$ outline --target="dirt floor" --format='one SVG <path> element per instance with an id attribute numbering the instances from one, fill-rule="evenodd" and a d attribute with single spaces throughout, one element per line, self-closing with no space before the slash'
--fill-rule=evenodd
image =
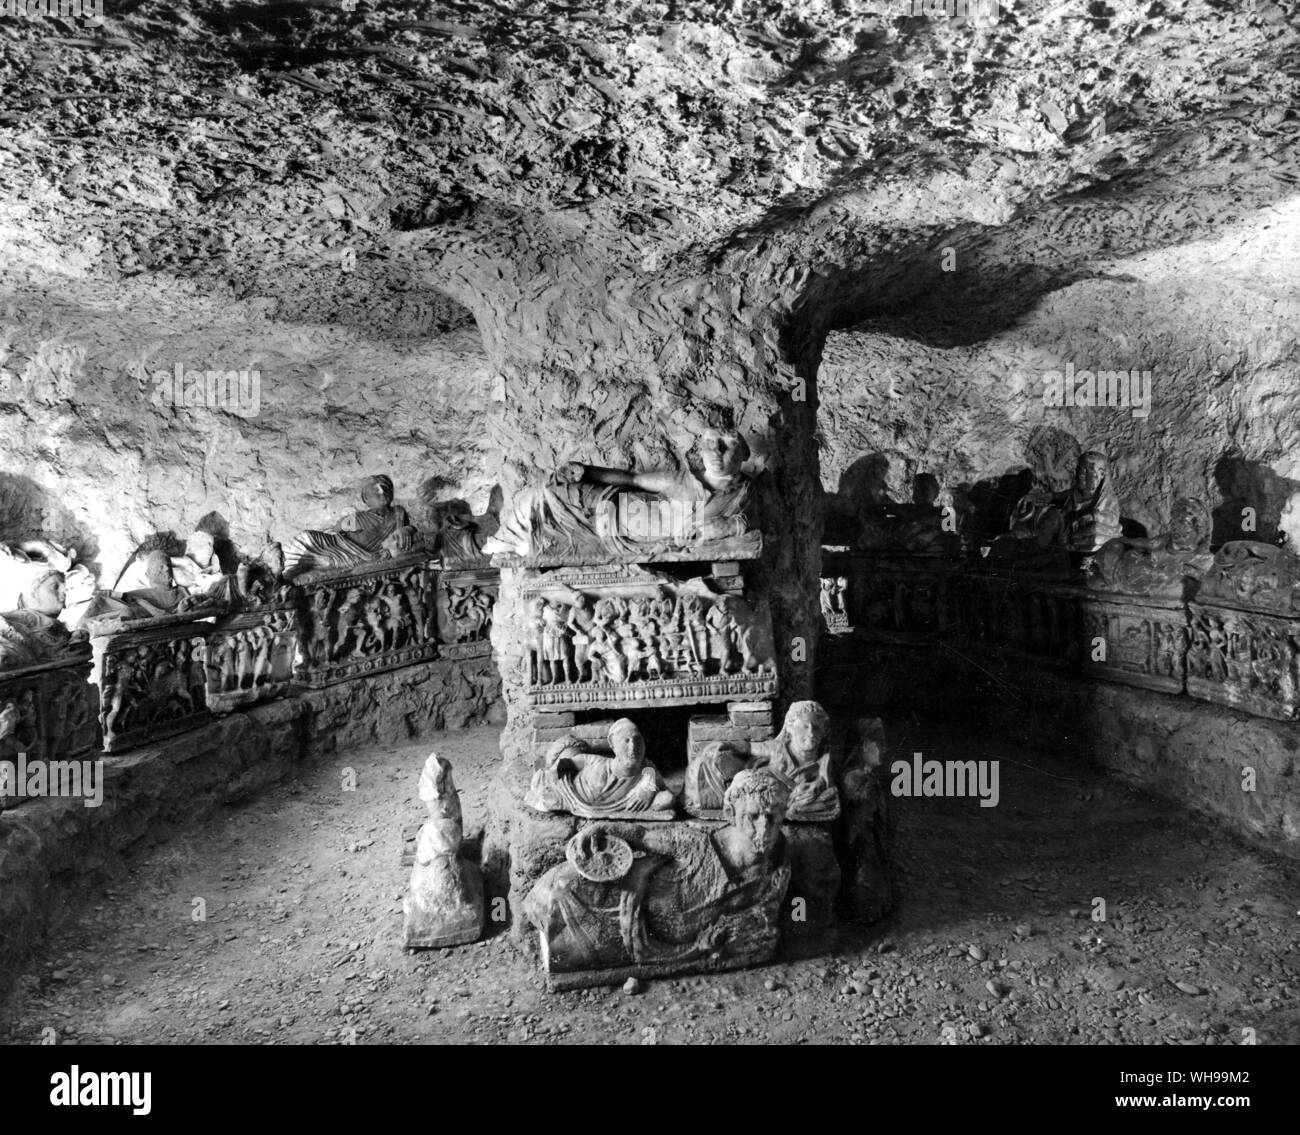
<path id="1" fill-rule="evenodd" d="M 34 963 L 9 1007 L 0 1040 L 36 1044 L 50 1027 L 61 1041 L 87 1043 L 701 1043 L 1243 1043 L 1250 1028 L 1261 1045 L 1300 1042 L 1300 866 L 1268 860 L 1163 804 L 1139 797 L 1104 776 L 1051 758 L 905 722 L 888 722 L 890 755 L 1000 759 L 1000 805 L 981 809 L 975 799 L 897 800 L 900 903 L 895 915 L 878 927 L 842 930 L 814 954 L 752 971 L 650 983 L 638 996 L 608 989 L 548 995 L 536 970 L 501 933 L 474 946 L 411 955 L 399 947 L 403 840 L 421 817 L 414 785 L 431 747 L 453 762 L 469 830 L 483 823 L 487 783 L 498 757 L 495 729 L 450 732 L 409 746 L 357 751 L 223 814 L 185 839 L 141 853 L 114 887 L 85 897 Z M 342 792 L 345 766 L 357 770 L 357 790 Z M 1106 900 L 1106 921 L 1092 920 L 1095 897 Z M 196 898 L 206 902 L 206 921 L 195 921 Z"/>

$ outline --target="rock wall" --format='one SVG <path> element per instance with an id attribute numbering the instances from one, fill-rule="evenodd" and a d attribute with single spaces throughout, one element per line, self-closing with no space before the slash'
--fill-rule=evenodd
<path id="1" fill-rule="evenodd" d="M 976 299 L 939 275 L 939 293 L 913 312 L 831 334 L 819 376 L 818 426 L 824 487 L 832 491 L 857 459 L 876 453 L 889 458 L 892 494 L 908 500 L 912 475 L 932 471 L 952 490 L 1028 466 L 1062 486 L 1072 473 L 1070 434 L 1082 447 L 1106 450 L 1125 514 L 1153 530 L 1163 527 L 1174 497 L 1191 493 L 1215 508 L 1228 495 L 1238 508 L 1252 502 L 1263 538 L 1270 539 L 1289 488 L 1300 484 L 1300 344 L 1295 331 L 1300 313 L 1290 249 L 1300 234 L 1300 206 L 1290 203 L 1267 210 L 1259 227 L 1231 229 L 1212 240 L 1116 260 L 1092 277 L 1032 296 L 1030 307 L 1019 311 L 1015 294 Z M 1150 416 L 1136 416 L 1132 408 L 1044 406 L 1043 375 L 1069 363 L 1079 370 L 1151 370 Z"/>
<path id="2" fill-rule="evenodd" d="M 494 480 L 484 449 L 482 423 L 492 384 L 472 316 L 444 297 L 396 293 L 368 325 L 313 322 L 314 311 L 271 299 L 202 296 L 183 283 L 124 282 L 113 290 L 65 277 L 57 289 L 30 285 L 9 290 L 0 317 L 0 539 L 25 538 L 41 532 L 72 545 L 111 582 L 141 539 L 158 530 L 185 536 L 203 516 L 217 513 L 237 548 L 255 554 L 271 539 L 283 540 L 306 527 L 325 527 L 360 506 L 357 485 L 369 473 L 387 471 L 394 479 L 398 501 L 420 520 L 419 484 L 432 476 L 443 483 L 442 496 L 466 496 L 481 510 Z M 250 372 L 238 399 L 207 404 L 173 404 L 174 387 L 156 376 L 174 376 L 177 365 L 185 372 Z M 322 293 L 341 290 L 338 275 L 321 283 Z"/>

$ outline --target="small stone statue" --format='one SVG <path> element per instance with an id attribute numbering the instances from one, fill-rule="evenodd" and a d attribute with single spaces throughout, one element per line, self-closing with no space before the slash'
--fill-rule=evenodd
<path id="1" fill-rule="evenodd" d="M 1107 541 L 1097 553 L 1084 580 L 1089 589 L 1137 595 L 1185 598 L 1188 581 L 1198 581 L 1214 560 L 1208 550 L 1212 523 L 1210 513 L 1204 503 L 1183 496 L 1173 504 L 1168 532 L 1153 538 L 1118 538 Z"/>
<path id="2" fill-rule="evenodd" d="M 1064 544 L 1071 552 L 1092 553 L 1108 540 L 1121 536 L 1120 504 L 1108 477 L 1108 461 L 1104 453 L 1096 451 L 1082 453 L 1077 463 L 1074 483 L 1062 500 Z"/>
<path id="3" fill-rule="evenodd" d="M 572 737 L 558 739 L 547 753 L 545 766 L 535 771 L 525 803 L 541 812 L 564 812 L 584 818 L 672 819 L 675 800 L 653 763 L 646 761 L 644 740 L 636 725 L 625 717 L 613 723 L 608 730 L 609 754 L 594 751 L 585 741 Z"/>
<path id="4" fill-rule="evenodd" d="M 829 821 L 840 815 L 840 800 L 831 776 L 828 743 L 830 719 L 824 708 L 815 701 L 799 701 L 789 707 L 780 734 L 770 741 L 718 741 L 705 745 L 698 756 L 688 764 L 686 786 L 687 809 L 702 814 L 721 808 L 727 784 L 742 769 L 768 768 L 790 792 L 786 814 L 791 821 Z"/>
<path id="5" fill-rule="evenodd" d="M 750 481 L 740 470 L 750 451 L 744 439 L 736 431 L 706 429 L 686 458 L 684 470 L 627 471 L 571 462 L 544 483 L 528 487 L 519 494 L 503 514 L 498 532 L 482 546 L 487 553 L 512 553 L 534 562 L 554 557 L 586 559 L 593 563 L 631 560 L 644 561 L 666 551 L 757 536 L 749 513 Z M 637 530 L 620 522 L 619 497 L 626 492 L 642 492 L 679 506 L 669 530 Z M 741 551 L 733 548 L 730 557 L 719 554 L 716 558 L 735 558 Z M 746 555 L 757 554 L 757 539 Z"/>
<path id="6" fill-rule="evenodd" d="M 366 508 L 343 517 L 333 529 L 323 531 L 309 530 L 294 537 L 284 545 L 285 575 L 289 578 L 317 569 L 354 566 L 410 551 L 415 546 L 418 535 L 405 509 L 393 503 L 394 489 L 392 479 L 386 475 L 372 475 L 361 485 L 361 496 Z"/>
<path id="7" fill-rule="evenodd" d="M 479 868 L 460 857 L 463 828 L 460 800 L 453 782 L 451 764 L 433 753 L 427 760 L 419 780 L 419 795 L 430 815 L 417 836 L 416 856 L 404 904 L 404 945 L 408 948 L 448 947 L 478 940 L 485 928 L 482 880 Z"/>

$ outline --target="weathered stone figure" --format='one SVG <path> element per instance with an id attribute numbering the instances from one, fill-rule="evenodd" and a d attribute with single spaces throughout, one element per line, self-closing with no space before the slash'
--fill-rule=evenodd
<path id="1" fill-rule="evenodd" d="M 432 753 L 427 759 L 419 781 L 419 795 L 430 815 L 418 833 L 415 860 L 404 904 L 404 945 L 409 948 L 445 947 L 476 941 L 485 928 L 482 880 L 479 868 L 460 857 L 463 828 L 460 800 L 453 782 L 451 764 Z"/>
<path id="2" fill-rule="evenodd" d="M 1108 476 L 1108 461 L 1106 455 L 1097 451 L 1088 451 L 1079 456 L 1073 485 L 1062 500 L 1064 541 L 1068 551 L 1088 553 L 1094 552 L 1108 540 L 1121 536 L 1120 504 Z"/>
<path id="3" fill-rule="evenodd" d="M 708 429 L 703 433 L 681 471 L 627 471 L 571 462 L 545 483 L 525 488 L 505 510 L 497 533 L 483 544 L 484 551 L 511 553 L 529 560 L 588 558 L 594 563 L 632 559 L 644 561 L 670 550 L 705 544 L 746 539 L 756 555 L 759 537 L 749 513 L 750 483 L 740 470 L 749 453 L 747 444 L 736 431 Z M 634 490 L 691 507 L 680 511 L 687 520 L 672 531 L 643 534 L 626 530 L 619 520 L 618 495 Z M 737 555 L 746 549 L 734 547 L 730 554 Z"/>
<path id="4" fill-rule="evenodd" d="M 743 769 L 767 768 L 785 785 L 789 793 L 787 816 L 791 821 L 823 821 L 835 819 L 840 813 L 839 797 L 830 772 L 830 756 L 827 743 L 830 721 L 825 709 L 813 700 L 792 703 L 787 713 L 781 732 L 771 741 L 719 741 L 708 744 L 688 765 L 685 793 L 688 809 L 693 812 L 710 812 L 722 807 L 727 784 Z"/>
<path id="5" fill-rule="evenodd" d="M 146 586 L 127 591 L 105 590 L 97 591 L 85 609 L 82 623 L 101 618 L 114 618 L 129 621 L 156 618 L 172 614 L 216 609 L 224 605 L 215 596 L 203 593 L 191 594 L 176 584 L 170 557 L 160 549 L 148 552 L 143 561 L 143 581 Z"/>
<path id="6" fill-rule="evenodd" d="M 361 496 L 366 508 L 343 517 L 333 529 L 321 531 L 309 530 L 294 537 L 284 545 L 285 575 L 290 577 L 321 568 L 348 567 L 381 559 L 408 551 L 414 547 L 418 535 L 405 509 L 393 503 L 393 481 L 386 475 L 372 475 L 361 485 Z"/>
<path id="7" fill-rule="evenodd" d="M 1118 538 L 1107 541 L 1096 554 L 1085 581 L 1090 589 L 1138 595 L 1184 598 L 1186 583 L 1200 578 L 1214 560 L 1208 550 L 1211 532 L 1211 515 L 1204 503 L 1182 496 L 1173 505 L 1168 530 L 1157 538 Z"/>
<path id="8" fill-rule="evenodd" d="M 1280 546 L 1256 541 L 1230 541 L 1220 548 L 1204 578 L 1199 597 L 1226 600 L 1261 610 L 1282 614 L 1300 613 L 1300 490 L 1291 495 L 1283 506 L 1278 527 Z"/>
<path id="9" fill-rule="evenodd" d="M 70 633 L 60 620 L 66 597 L 65 576 L 43 562 L 35 562 L 5 550 L 0 567 L 4 568 L 6 601 L 15 603 L 15 608 L 0 614 L 0 670 L 20 667 L 52 660 L 64 652 L 70 642 Z"/>
<path id="10" fill-rule="evenodd" d="M 608 730 L 609 754 L 598 752 L 584 741 L 574 737 L 560 738 L 548 750 L 545 766 L 534 773 L 526 803 L 537 811 L 564 812 L 586 818 L 628 818 L 671 819 L 675 801 L 654 764 L 645 759 L 645 741 L 636 725 L 624 717 L 613 723 Z"/>
<path id="11" fill-rule="evenodd" d="M 729 825 L 714 831 L 686 824 L 643 825 L 603 822 L 584 827 L 568 843 L 565 862 L 545 873 L 528 894 L 523 909 L 538 933 L 542 962 L 554 986 L 609 983 L 630 975 L 648 976 L 723 969 L 765 961 L 774 951 L 779 938 L 778 915 L 790 878 L 781 828 L 788 794 L 784 785 L 770 770 L 742 770 L 726 792 L 724 812 Z"/>

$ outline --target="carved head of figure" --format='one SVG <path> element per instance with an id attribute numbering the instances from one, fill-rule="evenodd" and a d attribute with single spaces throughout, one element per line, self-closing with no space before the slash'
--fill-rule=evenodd
<path id="1" fill-rule="evenodd" d="M 941 492 L 940 482 L 934 474 L 921 472 L 914 477 L 912 488 L 912 496 L 913 504 L 920 508 L 935 508 Z"/>
<path id="2" fill-rule="evenodd" d="M 701 434 L 695 446 L 706 478 L 712 480 L 724 479 L 737 475 L 750 454 L 749 447 L 742 435 L 734 430 L 709 427 Z"/>
<path id="3" fill-rule="evenodd" d="M 144 572 L 145 578 L 150 588 L 159 589 L 173 589 L 175 585 L 171 562 L 168 556 L 159 549 L 148 553 L 145 560 Z"/>
<path id="4" fill-rule="evenodd" d="M 66 600 L 65 578 L 62 572 L 51 570 L 39 571 L 24 588 L 19 600 L 20 609 L 31 610 L 50 617 L 56 617 L 63 612 Z"/>
<path id="5" fill-rule="evenodd" d="M 461 841 L 461 811 L 459 797 L 455 787 L 450 763 L 431 752 L 419 777 L 418 794 L 432 819 L 446 821 L 439 825 L 441 836 L 449 846 L 443 850 L 453 850 L 458 849 Z"/>
<path id="6" fill-rule="evenodd" d="M 817 702 L 808 700 L 793 703 L 787 711 L 780 736 L 791 755 L 803 764 L 819 759 L 829 733 L 830 719 L 825 709 Z"/>
<path id="7" fill-rule="evenodd" d="M 197 529 L 186 539 L 185 550 L 187 555 L 202 567 L 212 564 L 215 558 L 215 542 L 211 533 Z"/>
<path id="8" fill-rule="evenodd" d="M 368 476 L 361 486 L 361 495 L 363 503 L 370 509 L 386 509 L 392 505 L 394 494 L 394 487 L 391 478 L 383 474 Z"/>
<path id="9" fill-rule="evenodd" d="M 278 542 L 272 542 L 263 549 L 259 556 L 260 561 L 264 564 L 273 579 L 278 580 L 283 576 L 285 565 L 284 555 L 282 545 Z"/>
<path id="10" fill-rule="evenodd" d="M 630 719 L 621 718 L 609 728 L 608 737 L 613 754 L 613 772 L 620 777 L 630 778 L 639 774 L 644 764 L 645 745 L 644 739 L 637 726 Z"/>
<path id="11" fill-rule="evenodd" d="M 1205 550 L 1211 537 L 1212 518 L 1206 506 L 1193 498 L 1181 497 L 1173 503 L 1167 537 L 1168 550 L 1193 552 Z"/>
<path id="12" fill-rule="evenodd" d="M 1291 494 L 1284 505 L 1279 519 L 1278 528 L 1279 534 L 1285 536 L 1286 546 L 1300 553 L 1300 489 Z"/>
<path id="13" fill-rule="evenodd" d="M 745 770 L 739 771 L 725 792 L 723 810 L 725 819 L 745 838 L 753 853 L 749 863 L 771 859 L 780 844 L 782 824 L 784 820 L 789 798 L 788 788 L 768 769 Z"/>
<path id="14" fill-rule="evenodd" d="M 1108 471 L 1108 460 L 1105 454 L 1099 451 L 1088 451 L 1081 454 L 1076 465 L 1074 484 L 1076 491 L 1084 496 L 1091 496 L 1096 493 L 1106 479 Z"/>

